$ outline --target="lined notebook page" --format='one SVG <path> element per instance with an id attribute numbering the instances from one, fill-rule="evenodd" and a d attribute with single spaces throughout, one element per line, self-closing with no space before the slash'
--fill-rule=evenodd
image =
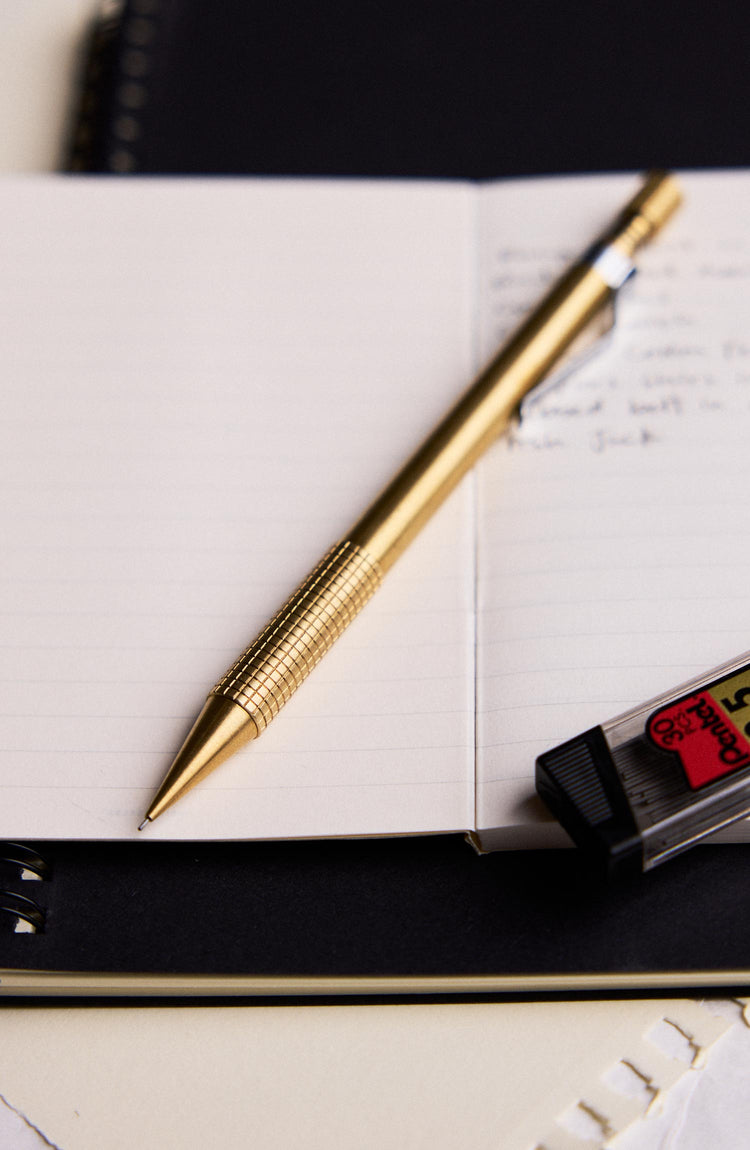
<path id="1" fill-rule="evenodd" d="M 331 183 L 104 181 L 68 178 L 9 179 L 0 184 L 2 360 L 2 637 L 0 641 L 0 837 L 130 838 L 209 688 L 430 428 L 472 373 L 474 190 L 467 187 Z M 147 829 L 151 838 L 221 838 L 403 833 L 466 828 L 473 821 L 473 524 L 470 486 L 464 485 L 444 508 L 355 623 L 267 732 Z"/>
<path id="2" fill-rule="evenodd" d="M 519 433 L 488 455 L 479 468 L 478 778 L 477 817 L 480 828 L 504 827 L 502 834 L 486 836 L 488 845 L 560 841 L 562 834 L 534 798 L 533 765 L 537 753 L 750 648 L 750 524 L 744 497 L 750 428 L 750 178 L 742 173 L 684 175 L 685 205 L 656 243 L 641 254 L 639 275 L 623 294 L 616 335 L 606 351 L 528 407 Z M 543 181 L 482 189 L 485 306 L 482 321 L 485 356 L 539 294 L 545 282 L 585 245 L 635 188 L 632 180 L 620 177 Z M 745 823 L 733 827 L 734 838 L 748 833 Z"/>

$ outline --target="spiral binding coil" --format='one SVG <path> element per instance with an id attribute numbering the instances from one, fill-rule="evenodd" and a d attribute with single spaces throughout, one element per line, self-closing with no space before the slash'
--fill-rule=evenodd
<path id="1" fill-rule="evenodd" d="M 46 917 L 44 909 L 35 901 L 14 892 L 0 890 L 0 912 L 9 915 L 14 921 L 16 932 L 21 933 L 24 929 L 19 925 L 19 920 L 30 927 L 32 933 L 42 933 L 45 926 Z"/>
<path id="2" fill-rule="evenodd" d="M 32 898 L 11 889 L 0 889 L 0 916 L 9 916 L 16 932 L 43 933 L 46 922 L 46 913 L 44 908 Z M 0 844 L 0 865 L 5 864 L 17 869 L 19 878 L 24 881 L 24 872 L 29 872 L 36 880 L 47 881 L 51 876 L 51 869 L 47 861 L 32 848 L 19 844 L 5 842 Z"/>
<path id="3" fill-rule="evenodd" d="M 88 170 L 93 162 L 94 169 L 116 174 L 135 173 L 139 166 L 138 146 L 141 135 L 141 114 L 150 101 L 151 57 L 161 29 L 161 0 L 133 0 L 126 6 L 122 0 L 104 0 L 89 36 L 84 72 L 80 79 L 81 93 L 71 139 L 67 145 L 66 169 L 76 172 Z M 96 141 L 100 129 L 103 134 L 103 142 Z"/>

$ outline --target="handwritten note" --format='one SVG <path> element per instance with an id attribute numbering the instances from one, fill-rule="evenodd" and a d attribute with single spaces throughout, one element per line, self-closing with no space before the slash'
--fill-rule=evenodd
<path id="1" fill-rule="evenodd" d="M 622 292 L 617 328 L 605 351 L 526 405 L 521 425 L 479 467 L 478 824 L 485 827 L 511 826 L 505 841 L 537 840 L 544 814 L 532 794 L 533 761 L 541 750 L 613 716 L 750 647 L 750 527 L 743 510 L 747 446 L 750 429 L 750 349 L 746 329 L 750 298 L 750 218 L 746 177 L 739 173 L 685 175 L 685 206 L 654 246 L 642 252 L 635 281 Z M 583 240 L 583 225 L 600 215 L 602 225 L 633 186 L 624 179 L 561 181 L 558 190 L 573 219 L 563 249 L 558 216 L 543 211 L 555 198 L 547 182 L 483 192 L 486 246 L 483 339 L 485 354 Z M 502 241 L 514 209 L 541 221 L 528 248 Z"/>

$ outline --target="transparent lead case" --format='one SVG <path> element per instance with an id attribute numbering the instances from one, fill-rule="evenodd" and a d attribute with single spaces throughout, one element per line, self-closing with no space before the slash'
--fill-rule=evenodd
<path id="1" fill-rule="evenodd" d="M 750 651 L 741 657 L 588 731 L 541 755 L 536 762 L 536 785 L 538 793 L 578 845 L 599 855 L 611 875 L 648 870 L 712 833 L 750 813 Z"/>

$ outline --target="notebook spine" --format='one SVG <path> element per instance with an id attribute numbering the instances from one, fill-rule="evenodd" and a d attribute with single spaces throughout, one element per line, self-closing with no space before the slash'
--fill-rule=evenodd
<path id="1" fill-rule="evenodd" d="M 46 910 L 40 901 L 12 888 L 16 882 L 26 882 L 30 880 L 46 882 L 51 878 L 51 868 L 47 860 L 32 848 L 18 844 L 3 841 L 0 845 L 0 873 L 3 877 L 3 883 L 0 887 L 0 928 L 7 928 L 18 933 L 43 933 L 46 925 Z"/>
<path id="2" fill-rule="evenodd" d="M 64 170 L 75 173 L 128 174 L 138 170 L 138 145 L 141 135 L 141 116 L 150 99 L 151 59 L 159 35 L 161 0 L 104 0 L 90 33 L 84 57 L 79 96 L 69 143 L 63 161 Z"/>

